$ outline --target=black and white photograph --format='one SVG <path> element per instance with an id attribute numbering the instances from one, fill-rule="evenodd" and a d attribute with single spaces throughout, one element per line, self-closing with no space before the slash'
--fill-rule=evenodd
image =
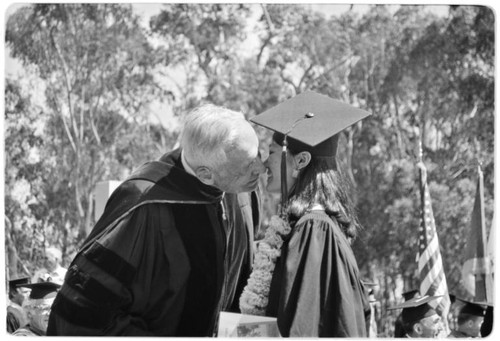
<path id="1" fill-rule="evenodd" d="M 336 338 L 494 338 L 496 246 L 495 182 L 496 34 L 498 8 L 489 3 L 333 2 L 135 2 L 15 2 L 3 4 L 3 51 L 2 190 L 4 265 L 5 315 L 2 336 L 103 337 Z"/>

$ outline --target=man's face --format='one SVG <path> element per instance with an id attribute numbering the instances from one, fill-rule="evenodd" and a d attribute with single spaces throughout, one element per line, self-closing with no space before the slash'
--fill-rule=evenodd
<path id="1" fill-rule="evenodd" d="M 471 316 L 460 330 L 461 330 L 470 337 L 479 337 L 481 336 L 480 329 L 481 331 L 481 326 L 483 322 L 484 318 L 483 317 L 475 316 Z"/>
<path id="2" fill-rule="evenodd" d="M 11 300 L 16 303 L 20 305 L 24 304 L 23 303 L 28 297 L 30 295 L 31 289 L 22 287 L 18 287 L 20 288 L 16 288 L 12 298 Z"/>
<path id="3" fill-rule="evenodd" d="M 27 313 L 29 321 L 32 326 L 45 333 L 47 328 L 51 307 L 55 297 L 49 297 L 51 298 L 33 299 L 28 299 L 25 303 L 24 308 Z"/>
<path id="4" fill-rule="evenodd" d="M 419 322 L 422 327 L 422 332 L 420 336 L 420 337 L 427 338 L 437 338 L 439 335 L 443 326 L 442 323 L 441 319 L 439 315 L 435 314 L 424 318 Z"/>
<path id="5" fill-rule="evenodd" d="M 59 262 L 58 258 L 56 256 L 49 252 L 47 252 L 44 259 L 44 264 L 48 271 L 53 271 L 56 269 Z"/>
<path id="6" fill-rule="evenodd" d="M 253 129 L 249 126 L 249 130 L 244 131 L 239 137 L 235 147 L 231 151 L 227 153 L 227 162 L 219 169 L 213 171 L 214 175 L 214 185 L 225 192 L 232 193 L 248 192 L 256 189 L 258 184 L 260 174 L 264 172 L 264 166 L 261 160 L 259 150 L 259 141 Z"/>

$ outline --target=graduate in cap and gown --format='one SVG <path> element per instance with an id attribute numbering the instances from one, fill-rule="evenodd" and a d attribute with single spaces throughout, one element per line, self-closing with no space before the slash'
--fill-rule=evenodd
<path id="1" fill-rule="evenodd" d="M 406 333 L 403 327 L 402 318 L 402 314 L 400 314 L 397 318 L 395 322 L 394 337 L 398 338 L 402 338 L 406 337 Z M 408 301 L 416 297 L 420 297 L 420 294 L 418 290 L 414 289 L 412 289 L 402 294 L 403 297 L 405 301 Z"/>
<path id="2" fill-rule="evenodd" d="M 338 139 L 341 132 L 370 114 L 363 110 L 308 90 L 250 119 L 255 123 L 275 132 L 269 150 L 269 157 L 265 163 L 268 172 L 267 191 L 281 193 L 280 217 L 290 226 L 286 235 L 281 235 L 283 243 L 273 271 L 265 315 L 276 317 L 280 334 L 285 337 L 367 337 L 367 325 L 365 317 L 370 315 L 370 307 L 366 289 L 362 284 L 356 260 L 351 247 L 352 240 L 356 237 L 359 227 L 349 189 L 348 181 L 341 171 L 336 159 Z"/>
<path id="3" fill-rule="evenodd" d="M 447 337 L 460 338 L 470 338 L 481 337 L 481 327 L 483 323 L 486 310 L 487 306 L 485 304 L 477 303 L 465 300 L 458 298 L 455 299 L 462 304 L 457 317 L 457 328 L 451 331 L 450 335 Z"/>
<path id="4" fill-rule="evenodd" d="M 28 322 L 27 317 L 22 305 L 25 299 L 29 296 L 30 290 L 26 288 L 20 287 L 18 285 L 29 283 L 30 279 L 27 277 L 9 280 L 9 298 L 7 306 L 7 332 L 11 333 L 20 327 L 25 326 Z"/>
<path id="5" fill-rule="evenodd" d="M 422 296 L 418 296 L 408 300 L 396 306 L 388 308 L 389 310 L 396 309 L 402 309 L 401 318 L 402 326 L 405 332 L 405 337 L 414 338 L 437 338 L 442 331 L 443 325 L 441 318 L 434 308 L 429 303 L 440 297 L 441 296 L 433 296 L 426 295 Z"/>
<path id="6" fill-rule="evenodd" d="M 30 295 L 23 304 L 23 308 L 26 312 L 28 319 L 28 324 L 16 330 L 12 335 L 19 336 L 45 336 L 46 334 L 51 307 L 57 292 L 62 285 L 52 282 L 39 282 L 35 283 L 21 284 L 17 286 L 31 289 Z"/>

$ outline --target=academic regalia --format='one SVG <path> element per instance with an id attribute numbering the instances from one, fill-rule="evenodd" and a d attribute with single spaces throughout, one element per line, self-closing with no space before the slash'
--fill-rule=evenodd
<path id="1" fill-rule="evenodd" d="M 298 335 L 316 337 L 367 337 L 365 316 L 370 310 L 367 294 L 361 281 L 356 261 L 349 243 L 336 222 L 331 219 L 322 211 L 313 211 L 301 218 L 293 228 L 282 248 L 282 253 L 276 264 L 270 291 L 267 315 L 278 317 L 278 324 L 281 335 L 285 337 Z"/>
<path id="2" fill-rule="evenodd" d="M 31 289 L 30 294 L 23 305 L 24 309 L 28 311 L 29 319 L 29 323 L 15 330 L 11 335 L 18 336 L 45 336 L 46 334 L 47 320 L 46 320 L 55 296 L 61 285 L 53 282 L 40 282 L 36 283 L 26 283 L 18 284 L 17 287 L 23 287 Z"/>
<path id="3" fill-rule="evenodd" d="M 356 261 L 350 245 L 337 220 L 332 220 L 323 210 L 313 210 L 299 218 L 297 222 L 291 224 L 292 231 L 286 238 L 274 270 L 269 296 L 269 302 L 266 314 L 270 316 L 276 316 L 280 334 L 285 337 L 291 336 L 324 337 L 367 337 L 367 326 L 365 315 L 369 317 L 370 309 L 367 292 L 361 281 Z M 327 158 L 335 160 L 340 132 L 369 115 L 366 111 L 354 107 L 348 104 L 311 91 L 305 91 L 250 119 L 255 123 L 274 131 L 273 140 L 283 147 L 281 167 L 281 214 L 285 213 L 288 199 L 288 187 L 286 181 L 286 155 L 289 149 L 295 152 L 308 151 L 312 158 Z"/>
<path id="4" fill-rule="evenodd" d="M 417 290 L 413 290 L 404 294 L 405 298 L 405 302 L 395 306 L 389 307 L 387 310 L 402 309 L 400 317 L 404 334 L 397 337 L 414 337 L 411 330 L 405 330 L 404 326 L 409 326 L 421 321 L 425 318 L 432 316 L 439 316 L 436 311 L 430 303 L 442 296 L 431 296 L 427 295 L 421 296 Z"/>
<path id="5" fill-rule="evenodd" d="M 7 303 L 7 332 L 11 333 L 21 327 L 25 326 L 28 322 L 26 314 L 19 302 L 14 302 L 9 299 Z M 9 296 L 18 294 L 17 292 L 19 284 L 25 284 L 29 283 L 29 277 L 23 277 L 25 278 L 20 278 L 9 280 Z"/>
<path id="6" fill-rule="evenodd" d="M 407 337 L 406 331 L 404 330 L 402 318 L 402 314 L 400 314 L 397 318 L 395 322 L 394 335 L 395 338 L 402 338 Z M 420 297 L 420 294 L 418 290 L 413 289 L 411 290 L 406 292 L 402 294 L 403 297 L 405 301 L 408 301 L 414 298 L 419 297 Z"/>
<path id="7" fill-rule="evenodd" d="M 25 313 L 23 312 L 22 307 L 15 303 L 9 302 L 7 306 L 7 313 L 6 320 L 7 332 L 10 333 L 27 324 L 27 318 Z"/>
<path id="8" fill-rule="evenodd" d="M 456 330 L 452 330 L 448 336 L 446 337 L 451 338 L 469 338 L 470 336 L 460 331 Z"/>
<path id="9" fill-rule="evenodd" d="M 214 187 L 205 185 L 184 170 L 179 150 L 175 150 L 157 161 L 146 163 L 116 189 L 108 201 L 104 213 L 86 240 L 70 266 L 62 288 L 53 305 L 49 323 L 48 335 L 169 336 L 213 336 L 220 310 L 232 310 L 234 297 L 239 297 L 237 290 L 243 286 L 239 282 L 248 277 L 254 225 L 258 223 L 250 213 L 252 201 L 249 193 L 224 194 Z M 242 209 L 233 212 L 234 207 Z"/>
<path id="10" fill-rule="evenodd" d="M 463 338 L 480 337 L 482 325 L 480 329 L 471 329 L 467 326 L 466 321 L 470 319 L 483 319 L 483 325 L 487 307 L 491 305 L 486 302 L 474 302 L 470 301 L 460 298 L 456 297 L 456 301 L 460 304 L 460 308 L 458 313 L 457 322 L 458 325 L 456 330 L 452 330 L 448 337 L 459 338 Z M 458 324 L 462 322 L 462 325 Z"/>
<path id="11" fill-rule="evenodd" d="M 480 329 L 481 337 L 486 337 L 490 335 L 492 331 L 493 323 L 493 305 L 489 304 L 486 309 L 484 319 Z"/>

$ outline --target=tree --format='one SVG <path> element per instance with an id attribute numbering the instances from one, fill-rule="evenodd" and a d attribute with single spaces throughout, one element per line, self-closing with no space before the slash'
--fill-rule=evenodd
<path id="1" fill-rule="evenodd" d="M 42 126 L 44 119 L 40 114 L 42 108 L 31 101 L 29 97 L 23 94 L 22 85 L 18 82 L 7 79 L 5 87 L 5 114 L 4 141 L 7 151 L 5 155 L 5 214 L 4 218 L 6 230 L 5 235 L 6 258 L 8 266 L 6 273 L 9 279 L 32 274 L 31 262 L 40 256 L 35 252 L 40 249 L 45 240 L 44 221 L 39 218 L 38 214 L 47 215 L 49 208 L 43 192 L 45 185 L 44 171 L 47 165 L 47 160 L 43 151 L 45 145 Z M 35 88 L 32 83 L 28 83 L 33 91 Z"/>
<path id="2" fill-rule="evenodd" d="M 48 208 L 47 212 L 37 212 L 36 217 L 44 225 L 48 243 L 59 243 L 66 255 L 71 254 L 93 225 L 93 192 L 96 182 L 108 179 L 122 179 L 135 167 L 146 160 L 157 157 L 171 146 L 173 142 L 169 132 L 152 122 L 148 114 L 149 104 L 168 95 L 157 83 L 154 77 L 154 68 L 158 61 L 146 34 L 139 24 L 139 18 L 133 14 L 130 5 L 103 4 L 81 4 L 61 5 L 38 4 L 21 8 L 7 20 L 6 40 L 13 56 L 17 58 L 26 66 L 32 65 L 45 86 L 44 130 L 43 145 L 46 167 L 40 179 L 45 184 L 36 195 L 44 195 Z M 9 163 L 6 167 L 17 166 Z"/>

